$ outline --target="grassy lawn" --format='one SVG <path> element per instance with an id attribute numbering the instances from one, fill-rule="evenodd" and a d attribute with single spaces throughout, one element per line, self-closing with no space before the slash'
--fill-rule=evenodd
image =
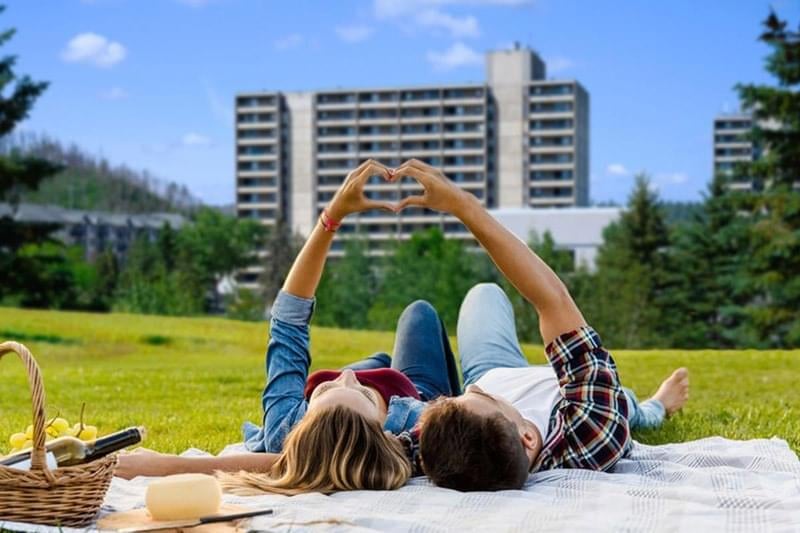
<path id="1" fill-rule="evenodd" d="M 44 372 L 49 416 L 59 411 L 72 423 L 77 421 L 82 401 L 87 403 L 87 421 L 98 426 L 101 435 L 131 425 L 145 425 L 150 433 L 146 445 L 159 451 L 178 452 L 192 446 L 217 453 L 225 444 L 241 440 L 240 427 L 243 420 L 260 421 L 260 394 L 265 380 L 263 361 L 267 335 L 266 325 L 211 318 L 173 318 L 116 314 L 111 315 L 36 311 L 0 308 L 0 339 L 21 341 L 32 350 Z M 654 392 L 661 380 L 675 367 L 687 365 L 692 373 L 692 394 L 688 407 L 659 430 L 635 435 L 638 440 L 649 443 L 681 441 L 716 435 L 739 439 L 778 436 L 788 440 L 795 451 L 800 453 L 800 351 L 641 351 L 613 350 L 624 382 L 643 398 Z M 334 368 L 377 350 L 391 350 L 393 334 L 388 332 L 347 331 L 315 327 L 312 336 L 313 368 Z M 24 368 L 15 357 L 6 354 L 0 362 L 0 454 L 8 450 L 8 435 L 22 430 L 30 423 L 30 403 Z M 544 362 L 541 347 L 527 344 L 524 349 L 531 362 Z"/>

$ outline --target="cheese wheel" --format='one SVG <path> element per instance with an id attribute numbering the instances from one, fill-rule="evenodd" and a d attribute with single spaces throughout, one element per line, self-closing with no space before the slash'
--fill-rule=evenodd
<path id="1" fill-rule="evenodd" d="M 181 474 L 166 477 L 152 482 L 147 487 L 145 499 L 147 509 L 155 520 L 175 520 L 192 519 L 215 514 L 220 510 L 222 492 L 218 481 L 212 476 L 201 474 Z"/>

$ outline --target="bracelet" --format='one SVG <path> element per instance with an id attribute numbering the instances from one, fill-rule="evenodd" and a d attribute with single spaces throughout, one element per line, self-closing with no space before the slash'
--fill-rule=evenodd
<path id="1" fill-rule="evenodd" d="M 335 233 L 341 225 L 341 221 L 337 221 L 332 218 L 328 213 L 326 209 L 323 209 L 319 219 L 325 231 Z"/>

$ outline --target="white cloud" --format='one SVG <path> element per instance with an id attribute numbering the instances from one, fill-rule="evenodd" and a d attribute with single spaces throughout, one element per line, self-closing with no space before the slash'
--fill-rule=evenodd
<path id="1" fill-rule="evenodd" d="M 475 37 L 480 35 L 479 23 L 477 18 L 472 15 L 457 16 L 443 9 L 447 7 L 484 6 L 511 7 L 530 4 L 533 0 L 373 0 L 373 15 L 379 20 L 396 20 L 403 28 L 412 30 L 416 28 L 431 30 L 435 32 L 443 30 L 455 38 Z"/>
<path id="2" fill-rule="evenodd" d="M 434 29 L 443 29 L 450 33 L 450 35 L 456 38 L 463 37 L 477 37 L 480 33 L 477 19 L 473 16 L 456 17 L 440 10 L 434 9 L 427 9 L 416 15 L 416 22 L 421 26 Z"/>
<path id="3" fill-rule="evenodd" d="M 297 33 L 294 33 L 280 38 L 274 41 L 274 47 L 279 50 L 285 50 L 289 49 L 296 48 L 303 44 L 305 40 L 301 34 Z"/>
<path id="4" fill-rule="evenodd" d="M 669 185 L 681 185 L 686 183 L 689 181 L 689 177 L 687 173 L 683 172 L 673 172 L 669 173 L 661 173 L 655 176 L 658 183 Z"/>
<path id="5" fill-rule="evenodd" d="M 546 68 L 548 73 L 556 74 L 570 69 L 574 66 L 574 62 L 570 59 L 566 57 L 560 56 L 553 56 L 551 57 L 545 58 Z"/>
<path id="6" fill-rule="evenodd" d="M 201 134 L 193 132 L 191 132 L 184 135 L 181 140 L 181 145 L 188 147 L 195 147 L 199 146 L 206 147 L 212 145 L 212 142 L 210 138 Z"/>
<path id="7" fill-rule="evenodd" d="M 389 18 L 399 16 L 411 12 L 415 12 L 425 8 L 449 6 L 487 6 L 514 7 L 533 3 L 532 0 L 374 0 L 373 5 L 373 9 L 376 15 L 380 18 Z"/>
<path id="8" fill-rule="evenodd" d="M 129 95 L 127 91 L 120 87 L 114 87 L 100 92 L 99 97 L 104 100 L 116 101 L 121 100 L 127 99 Z"/>
<path id="9" fill-rule="evenodd" d="M 461 42 L 457 42 L 448 49 L 442 52 L 429 51 L 427 54 L 428 61 L 438 70 L 448 70 L 460 67 L 478 65 L 483 62 L 483 56 L 471 48 Z"/>
<path id="10" fill-rule="evenodd" d="M 607 174 L 617 176 L 626 176 L 630 175 L 630 171 L 621 163 L 612 163 L 607 166 L 606 171 Z"/>
<path id="11" fill-rule="evenodd" d="M 335 30 L 340 39 L 349 43 L 356 43 L 361 42 L 369 38 L 372 34 L 374 30 L 368 26 L 358 25 L 351 26 L 338 26 Z"/>
<path id="12" fill-rule="evenodd" d="M 127 51 L 123 45 L 98 34 L 88 32 L 79 34 L 74 37 L 68 42 L 66 47 L 62 52 L 61 57 L 66 62 L 85 63 L 99 67 L 108 68 L 122 61 L 127 56 Z"/>

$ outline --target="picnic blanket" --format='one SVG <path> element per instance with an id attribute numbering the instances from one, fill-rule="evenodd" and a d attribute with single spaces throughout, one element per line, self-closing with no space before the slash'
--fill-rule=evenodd
<path id="1" fill-rule="evenodd" d="M 277 531 L 414 531 L 418 533 L 448 531 L 704 531 L 718 533 L 725 531 L 800 531 L 800 462 L 785 441 L 776 438 L 738 441 L 714 437 L 684 443 L 653 446 L 636 443 L 631 454 L 608 473 L 579 470 L 554 470 L 532 474 L 522 491 L 463 493 L 434 487 L 426 478 L 416 478 L 400 490 L 343 492 L 327 496 L 317 493 L 290 497 L 271 495 L 252 497 L 225 496 L 225 501 L 251 507 L 273 507 L 275 515 L 252 520 L 250 529 Z M 147 478 L 128 481 L 115 478 L 101 514 L 143 507 Z M 48 531 L 26 525 L 5 523 L 6 528 L 34 531 Z M 239 444 L 224 449 L 223 454 L 243 450 Z M 188 450 L 184 455 L 204 455 L 200 450 Z"/>

